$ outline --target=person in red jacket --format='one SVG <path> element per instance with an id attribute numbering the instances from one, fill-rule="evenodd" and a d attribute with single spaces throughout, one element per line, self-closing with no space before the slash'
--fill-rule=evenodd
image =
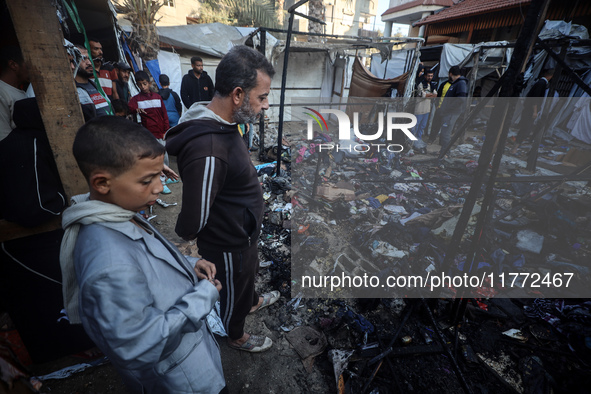
<path id="1" fill-rule="evenodd" d="M 141 124 L 152 133 L 159 142 L 164 146 L 164 135 L 170 127 L 169 120 L 165 104 L 160 95 L 157 93 L 150 91 L 150 79 L 147 73 L 143 71 L 139 71 L 135 73 L 136 83 L 141 92 L 137 95 L 132 97 L 128 105 L 129 113 L 133 115 L 139 114 L 141 118 Z M 170 189 L 167 187 L 164 178 L 163 183 L 164 189 L 163 194 L 167 194 L 171 193 Z M 164 163 L 167 167 L 169 165 L 168 154 L 165 154 Z"/>
<path id="2" fill-rule="evenodd" d="M 158 140 L 162 141 L 165 133 L 170 128 L 169 121 L 165 105 L 160 95 L 154 92 L 150 91 L 150 80 L 148 74 L 143 71 L 138 71 L 135 75 L 136 82 L 140 90 L 139 94 L 132 97 L 128 105 L 130 114 L 139 114 L 141 118 L 141 124 L 153 134 Z"/>

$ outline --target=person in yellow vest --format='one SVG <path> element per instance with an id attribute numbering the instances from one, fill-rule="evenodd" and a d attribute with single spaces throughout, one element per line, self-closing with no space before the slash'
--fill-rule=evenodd
<path id="1" fill-rule="evenodd" d="M 448 79 L 448 80 L 440 85 L 437 91 L 436 109 L 433 119 L 428 142 L 433 143 L 436 139 L 439 131 L 441 127 L 441 122 L 443 114 L 440 110 L 444 98 L 450 86 L 452 81 Z"/>

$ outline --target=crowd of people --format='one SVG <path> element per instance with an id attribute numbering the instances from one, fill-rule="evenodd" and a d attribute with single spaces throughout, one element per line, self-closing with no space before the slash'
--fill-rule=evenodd
<path id="1" fill-rule="evenodd" d="M 254 281 L 259 267 L 257 247 L 264 209 L 262 191 L 242 130 L 244 125 L 254 123 L 269 106 L 268 99 L 274 68 L 262 54 L 245 46 L 234 47 L 217 66 L 215 86 L 203 68 L 202 59 L 192 58 L 192 68 L 184 78 L 180 97 L 170 89 L 169 77 L 163 74 L 159 75 L 160 90 L 155 92 L 153 81 L 144 70 L 133 74 L 140 93 L 132 97 L 129 85 L 131 69 L 126 63 L 105 64 L 100 41 L 90 39 L 90 55 L 82 45 L 68 51 L 85 122 L 74 140 L 73 154 L 89 186 L 89 193 L 72 197 L 69 209 L 35 98 L 25 99 L 24 92 L 9 98 L 5 141 L 0 141 L 0 152 L 13 152 L 2 157 L 4 175 L 20 165 L 20 175 L 33 182 L 18 195 L 22 202 L 18 210 L 8 206 L 3 192 L 0 217 L 31 228 L 61 215 L 63 229 L 2 243 L 2 298 L 26 344 L 35 342 L 31 353 L 36 362 L 54 358 L 65 352 L 60 347 L 69 344 L 65 351 L 84 350 L 94 344 L 110 359 L 131 392 L 164 393 L 190 392 L 227 393 L 218 346 L 205 320 L 219 299 L 220 315 L 229 348 L 255 353 L 270 349 L 272 339 L 245 331 L 245 317 L 278 301 L 279 291 L 257 294 Z M 154 204 L 166 185 L 162 177 L 179 178 L 167 165 L 168 153 L 176 157 L 183 184 L 182 206 L 175 231 L 185 240 L 196 240 L 201 258 L 185 256 L 140 214 Z M 5 84 L 18 86 L 29 78 L 22 56 L 8 62 L 12 77 Z M 45 297 L 43 304 L 46 314 L 40 317 L 30 313 L 38 307 L 40 293 Z M 63 306 L 65 310 L 59 325 L 54 312 Z M 43 260 L 32 245 L 45 245 Z M 34 286 L 22 285 L 32 273 L 35 278 Z M 57 345 L 48 352 L 39 344 L 44 342 Z M 181 97 L 188 110 L 182 115 Z"/>
<path id="2" fill-rule="evenodd" d="M 419 140 L 413 145 L 420 151 L 426 154 L 426 146 L 423 142 L 423 137 L 430 143 L 434 142 L 439 134 L 440 155 L 450 143 L 454 126 L 460 116 L 464 111 L 466 105 L 465 101 L 468 96 L 468 86 L 467 79 L 462 75 L 459 66 L 452 66 L 449 70 L 447 80 L 438 85 L 433 79 L 435 72 L 431 69 L 426 69 L 421 64 L 418 70 L 416 83 L 414 92 L 417 99 L 415 106 L 414 113 L 417 119 L 417 123 L 412 131 L 414 136 Z M 430 135 L 425 134 L 431 113 L 434 114 L 431 124 Z"/>

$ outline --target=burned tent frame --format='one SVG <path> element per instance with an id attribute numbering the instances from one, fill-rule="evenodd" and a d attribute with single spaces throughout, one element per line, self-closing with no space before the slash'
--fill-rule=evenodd
<path id="1" fill-rule="evenodd" d="M 375 42 L 372 38 L 359 36 L 337 35 L 293 31 L 293 23 L 295 15 L 305 18 L 317 23 L 324 24 L 324 22 L 303 14 L 295 10 L 310 0 L 302 0 L 287 9 L 290 16 L 287 30 L 268 28 L 260 28 L 252 32 L 249 36 L 252 36 L 259 32 L 264 33 L 260 35 L 260 44 L 259 51 L 264 54 L 266 49 L 266 32 L 283 33 L 287 34 L 285 43 L 283 69 L 280 95 L 279 114 L 277 149 L 278 154 L 276 170 L 276 175 L 279 176 L 281 165 L 281 154 L 283 134 L 283 120 L 285 109 L 285 96 L 287 72 L 292 34 L 326 38 L 351 39 L 356 41 L 349 44 L 351 49 L 368 48 L 374 47 L 378 45 L 414 42 L 418 44 L 411 59 L 407 59 L 407 66 L 412 67 L 412 73 L 415 73 L 418 66 L 418 51 L 424 39 L 420 38 L 406 38 L 402 39 L 394 38 L 382 38 L 379 42 Z M 259 144 L 261 148 L 259 155 L 260 160 L 264 160 L 264 153 L 263 151 L 265 138 L 264 133 L 264 117 L 261 117 L 259 124 Z M 278 105 L 271 105 L 274 107 Z"/>
<path id="2" fill-rule="evenodd" d="M 467 248 L 468 252 L 465 266 L 470 267 L 469 275 L 480 247 L 483 232 L 491 214 L 494 200 L 494 187 L 496 182 L 503 182 L 508 179 L 497 178 L 499 168 L 509 128 L 509 124 L 515 109 L 506 102 L 497 102 L 487 128 L 484 142 L 474 177 L 467 181 L 472 183 L 451 240 L 448 245 L 442 266 L 450 268 L 459 250 L 462 238 L 465 233 L 472 212 L 482 186 L 487 185 L 482 206 L 471 243 Z M 514 97 L 514 87 L 519 75 L 525 68 L 528 59 L 533 50 L 550 2 L 549 0 L 533 0 L 524 23 L 521 34 L 514 45 L 515 51 L 508 67 L 489 94 L 489 98 L 500 91 L 499 97 Z M 553 176 L 534 176 L 517 179 L 511 176 L 511 181 L 553 182 L 537 195 L 536 199 L 553 190 L 565 181 L 578 180 L 590 180 L 591 176 L 583 174 L 591 168 L 591 161 L 567 175 Z M 458 336 L 457 325 L 463 318 L 468 302 L 464 294 L 458 293 L 458 297 L 454 302 L 451 317 L 452 324 L 456 329 L 455 352 L 448 353 L 460 382 L 465 392 L 471 392 L 462 375 L 456 368 L 455 354 L 458 346 Z M 399 326 L 390 345 L 380 347 L 383 352 L 368 363 L 374 367 L 362 392 L 366 392 L 382 364 L 384 359 L 390 364 L 387 357 L 395 352 L 392 346 L 400 332 Z M 591 88 L 584 84 L 573 71 L 569 69 L 559 55 L 554 54 L 547 44 L 539 43 L 571 76 L 584 91 L 591 92 Z M 459 129 L 464 128 L 484 106 L 485 99 L 468 116 L 468 118 Z M 401 326 L 405 324 L 416 303 L 410 304 L 404 315 Z M 516 212 L 519 207 L 513 209 L 494 219 L 495 222 L 512 213 Z M 443 346 L 436 352 L 449 352 L 445 341 L 441 341 Z M 420 179 L 399 182 L 417 182 L 426 183 L 434 180 Z M 442 180 L 439 182 L 452 183 L 459 182 L 459 180 Z M 430 310 L 425 300 L 421 300 L 429 314 Z M 491 159 L 493 163 L 491 173 L 487 175 Z M 588 41 L 577 41 L 577 44 L 588 45 Z M 457 131 L 454 135 L 456 141 L 459 136 Z M 416 346 L 416 354 L 422 354 Z M 316 168 L 316 178 L 318 178 L 318 168 Z M 315 178 L 314 189 L 317 183 Z M 522 200 L 520 205 L 526 202 Z"/>
<path id="3" fill-rule="evenodd" d="M 477 199 L 479 192 L 484 183 L 491 158 L 493 163 L 480 213 L 466 260 L 471 270 L 474 259 L 478 252 L 483 230 L 489 216 L 494 198 L 494 187 L 508 133 L 510 120 L 515 108 L 505 103 L 496 103 L 485 135 L 485 139 L 470 190 L 464 205 L 443 262 L 444 267 L 451 266 L 453 260 L 459 249 L 462 237 L 467 227 L 470 216 Z M 540 30 L 549 6 L 550 0 L 533 0 L 529 9 L 521 33 L 516 42 L 514 55 L 508 68 L 494 88 L 500 89 L 499 97 L 509 97 L 513 96 L 515 84 L 519 75 L 524 69 L 529 56 L 532 52 L 537 38 L 537 34 Z M 453 311 L 455 322 L 459 321 L 465 312 L 467 301 L 460 296 L 455 303 Z M 573 175 L 579 175 L 591 167 L 591 162 L 574 171 Z M 479 109 L 480 105 L 469 115 L 467 122 Z M 562 180 L 571 180 L 579 177 L 565 176 Z M 588 86 L 582 87 L 580 79 L 577 83 L 586 91 L 590 91 Z M 462 127 L 469 123 L 464 121 Z M 554 187 L 543 191 L 546 193 Z"/>
<path id="4" fill-rule="evenodd" d="M 555 69 L 554 76 L 559 76 L 564 71 L 582 90 L 591 95 L 591 88 L 565 63 L 564 59 L 567 47 L 572 47 L 587 46 L 591 45 L 591 40 L 562 40 L 553 44 L 549 44 L 537 38 L 536 41 L 537 46 L 541 48 L 552 58 L 559 64 Z M 479 102 L 477 106 L 467 115 L 463 122 L 458 122 L 454 127 L 451 140 L 447 147 L 443 147 L 438 159 L 441 159 L 446 155 L 456 141 L 462 137 L 464 130 L 481 111 L 489 101 L 488 99 L 496 95 L 504 82 L 505 74 L 503 73 L 499 79 L 487 94 L 485 98 Z M 536 169 L 537 150 L 532 149 L 529 154 L 527 170 L 532 171 Z M 553 94 L 558 82 L 558 78 L 553 78 L 549 86 L 550 90 L 549 95 Z M 538 146 L 546 130 L 545 129 L 539 134 L 534 146 Z M 557 54 L 551 49 L 555 47 L 561 47 L 561 53 Z M 469 93 L 473 88 L 475 80 L 473 77 L 470 81 L 470 86 Z M 516 44 L 509 44 L 504 47 L 514 47 Z M 483 46 L 481 50 L 489 47 Z M 541 123 L 545 125 L 546 121 Z M 555 108 L 556 112 L 559 108 Z M 478 54 L 480 58 L 480 51 Z"/>

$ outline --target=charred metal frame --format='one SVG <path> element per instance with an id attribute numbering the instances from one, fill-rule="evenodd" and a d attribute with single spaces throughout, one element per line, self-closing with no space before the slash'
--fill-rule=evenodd
<path id="1" fill-rule="evenodd" d="M 377 41 L 369 37 L 315 33 L 293 31 L 293 26 L 294 16 L 297 15 L 317 23 L 325 25 L 325 22 L 295 11 L 298 8 L 310 0 L 301 0 L 288 9 L 289 16 L 288 29 L 286 30 L 270 28 L 258 28 L 249 35 L 252 36 L 261 31 L 261 39 L 259 51 L 264 54 L 266 49 L 266 32 L 287 33 L 285 43 L 283 69 L 282 80 L 280 95 L 278 133 L 277 147 L 278 157 L 277 156 L 276 176 L 280 176 L 281 160 L 281 154 L 283 134 L 283 120 L 285 108 L 285 96 L 287 72 L 291 41 L 292 34 L 329 38 L 353 39 L 359 41 L 357 44 L 351 42 L 351 48 L 357 45 L 366 47 L 376 43 L 407 42 L 422 42 L 422 39 L 402 39 L 391 37 L 382 37 Z M 264 160 L 264 118 L 262 115 L 259 124 L 259 159 Z M 412 58 L 418 56 L 416 52 Z"/>

